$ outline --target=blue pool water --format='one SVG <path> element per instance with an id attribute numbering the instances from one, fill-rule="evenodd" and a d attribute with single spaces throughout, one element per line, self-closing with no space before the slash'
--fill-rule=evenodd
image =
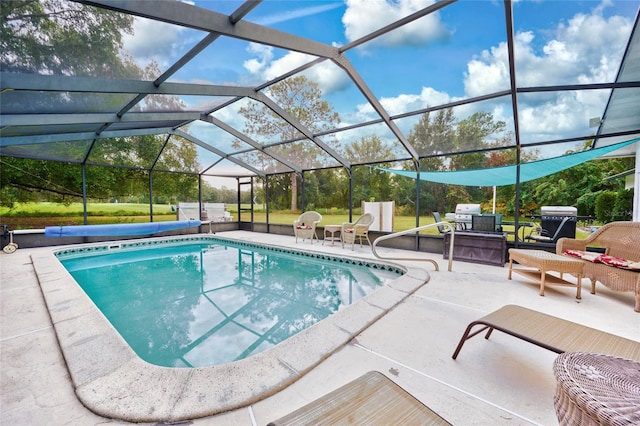
<path id="1" fill-rule="evenodd" d="M 324 255 L 299 255 L 295 251 L 249 245 L 208 238 L 190 239 L 184 242 L 166 241 L 160 244 L 125 244 L 89 250 L 67 250 L 56 254 L 64 266 L 137 354 L 148 363 L 170 367 L 200 367 L 216 365 L 245 358 L 271 347 L 363 297 L 390 280 L 396 279 L 402 273 L 399 269 L 343 259 L 330 260 Z"/>

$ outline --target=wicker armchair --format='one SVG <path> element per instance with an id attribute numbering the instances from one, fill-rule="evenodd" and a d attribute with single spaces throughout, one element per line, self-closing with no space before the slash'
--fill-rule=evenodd
<path id="1" fill-rule="evenodd" d="M 362 248 L 362 240 L 364 236 L 370 245 L 371 245 L 368 235 L 369 228 L 375 219 L 371 213 L 366 213 L 361 216 L 353 223 L 347 222 L 343 223 L 341 227 L 341 239 L 343 249 L 345 243 L 352 244 L 352 251 L 354 248 L 356 239 L 359 239 Z"/>
<path id="2" fill-rule="evenodd" d="M 612 222 L 601 227 L 582 241 L 569 238 L 560 238 L 556 245 L 556 254 L 564 254 L 565 250 L 576 250 L 585 251 L 589 247 L 597 247 L 603 249 L 606 255 L 625 259 L 635 262 L 640 262 L 640 222 Z M 623 269 L 618 268 L 601 263 L 596 263 L 588 261 L 584 261 L 583 277 L 591 280 L 592 288 L 590 293 L 595 294 L 596 280 L 614 291 L 633 291 L 635 295 L 635 311 L 640 313 L 640 271 Z"/>
<path id="3" fill-rule="evenodd" d="M 322 216 L 318 212 L 312 211 L 308 211 L 301 214 L 298 219 L 293 222 L 294 234 L 296 238 L 296 243 L 298 242 L 298 238 L 300 238 L 304 241 L 306 239 L 310 239 L 313 244 L 313 238 L 318 239 L 316 232 L 316 227 L 318 223 L 322 221 Z"/>

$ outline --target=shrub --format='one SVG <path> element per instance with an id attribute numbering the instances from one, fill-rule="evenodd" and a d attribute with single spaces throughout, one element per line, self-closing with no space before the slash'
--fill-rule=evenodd
<path id="1" fill-rule="evenodd" d="M 616 200 L 616 193 L 611 191 L 604 191 L 598 195 L 595 202 L 595 211 L 596 219 L 601 223 L 608 223 L 614 220 L 614 207 Z"/>
<path id="2" fill-rule="evenodd" d="M 632 216 L 633 202 L 633 198 L 634 194 L 632 190 L 621 189 L 617 192 L 612 215 L 612 221 L 627 221 L 631 220 Z"/>
<path id="3" fill-rule="evenodd" d="M 603 192 L 599 191 L 600 192 L 589 192 L 579 197 L 576 202 L 576 207 L 578 211 L 578 215 L 583 216 L 595 216 L 596 214 L 595 209 L 597 197 Z"/>

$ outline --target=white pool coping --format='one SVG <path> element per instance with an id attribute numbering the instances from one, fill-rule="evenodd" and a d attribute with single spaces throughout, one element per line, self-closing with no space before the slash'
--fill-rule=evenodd
<path id="1" fill-rule="evenodd" d="M 133 422 L 174 422 L 205 417 L 249 405 L 278 392 L 296 381 L 371 325 L 430 280 L 427 270 L 380 261 L 372 262 L 390 264 L 407 272 L 403 275 L 353 304 L 310 327 L 272 348 L 243 360 L 211 367 L 193 368 L 171 368 L 152 365 L 139 358 L 70 275 L 54 255 L 60 247 L 47 252 L 32 254 L 32 261 L 78 398 L 90 410 L 101 416 Z M 75 245 L 73 248 L 103 246 L 108 243 Z M 149 240 L 171 240 L 166 237 Z"/>

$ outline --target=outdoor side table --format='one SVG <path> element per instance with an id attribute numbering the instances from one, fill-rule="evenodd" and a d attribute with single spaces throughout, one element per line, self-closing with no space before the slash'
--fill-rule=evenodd
<path id="1" fill-rule="evenodd" d="M 337 236 L 334 234 L 342 232 L 341 231 L 341 225 L 325 225 L 324 227 L 324 231 L 323 246 L 325 241 L 331 241 L 331 245 L 333 246 L 335 241 L 341 241 L 341 236 Z"/>
<path id="2" fill-rule="evenodd" d="M 553 371 L 557 381 L 554 404 L 560 426 L 571 425 L 589 426 L 594 425 L 640 425 L 640 362 L 609 355 L 577 352 L 565 352 L 557 357 L 553 366 Z"/>
<path id="3" fill-rule="evenodd" d="M 512 280 L 512 271 L 539 282 L 540 287 L 539 296 L 544 296 L 545 285 L 559 285 L 577 287 L 576 299 L 581 299 L 581 291 L 582 285 L 581 281 L 583 273 L 583 261 L 579 259 L 560 255 L 542 250 L 537 250 L 519 249 L 511 248 L 509 251 L 509 268 L 508 279 Z M 563 279 L 561 275 L 565 273 L 575 274 L 577 277 L 577 284 L 575 285 Z M 513 268 L 514 261 L 524 266 L 534 268 L 534 269 L 527 269 Z M 548 274 L 549 271 L 554 271 L 560 273 L 560 277 Z"/>

